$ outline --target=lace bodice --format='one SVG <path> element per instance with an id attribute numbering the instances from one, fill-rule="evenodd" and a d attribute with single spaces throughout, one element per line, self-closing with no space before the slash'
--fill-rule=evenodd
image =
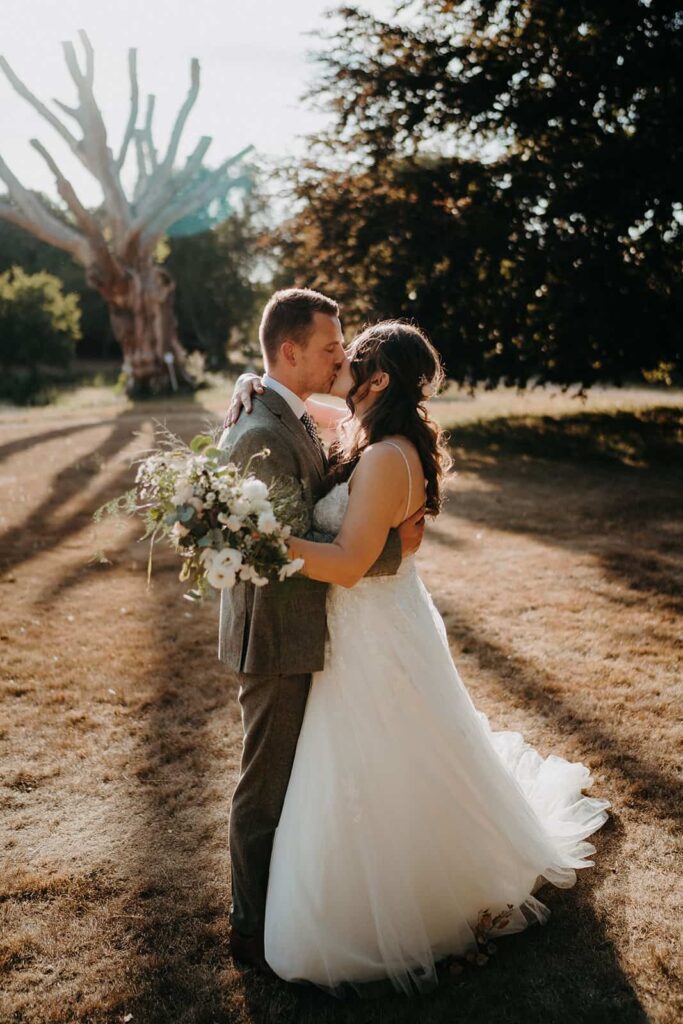
<path id="1" fill-rule="evenodd" d="M 313 525 L 316 530 L 335 535 L 339 532 L 346 510 L 349 498 L 349 489 L 348 482 L 343 482 L 336 485 L 321 499 L 316 503 L 313 513 Z"/>

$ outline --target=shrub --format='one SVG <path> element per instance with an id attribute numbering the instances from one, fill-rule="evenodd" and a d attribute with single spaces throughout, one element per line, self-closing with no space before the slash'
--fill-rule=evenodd
<path id="1" fill-rule="evenodd" d="M 50 370 L 67 367 L 74 353 L 75 343 L 80 337 L 80 309 L 78 295 L 63 293 L 60 279 L 46 272 L 28 274 L 19 266 L 0 275 L 0 398 L 9 399 L 19 404 L 30 404 L 42 398 L 51 376 Z"/>

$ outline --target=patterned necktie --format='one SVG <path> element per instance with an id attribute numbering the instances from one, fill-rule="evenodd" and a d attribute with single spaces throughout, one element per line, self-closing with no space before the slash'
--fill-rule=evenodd
<path id="1" fill-rule="evenodd" d="M 317 449 L 323 458 L 324 460 L 324 449 L 313 420 L 307 411 L 305 411 L 300 418 L 300 421 L 313 441 Z"/>

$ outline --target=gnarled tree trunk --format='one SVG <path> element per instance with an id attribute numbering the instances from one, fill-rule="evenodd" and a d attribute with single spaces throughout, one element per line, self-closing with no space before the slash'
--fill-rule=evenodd
<path id="1" fill-rule="evenodd" d="M 25 86 L 2 56 L 0 66 L 16 91 L 57 131 L 75 155 L 102 185 L 103 201 L 100 217 L 85 208 L 51 155 L 37 139 L 30 140 L 55 175 L 58 191 L 66 206 L 64 219 L 54 214 L 35 194 L 25 189 L 0 157 L 0 177 L 8 187 L 8 199 L 0 199 L 0 215 L 49 243 L 68 252 L 86 268 L 87 283 L 98 290 L 108 304 L 113 332 L 121 347 L 129 395 L 157 394 L 193 384 L 184 364 L 187 355 L 178 338 L 173 303 L 175 285 L 169 273 L 153 260 L 156 242 L 178 222 L 206 208 L 215 199 L 234 189 L 248 189 L 250 180 L 246 174 L 236 176 L 233 171 L 251 147 L 246 148 L 211 171 L 202 164 L 211 139 L 203 135 L 181 170 L 174 167 L 182 132 L 199 90 L 199 62 L 192 60 L 190 90 L 178 114 L 165 155 L 159 159 L 151 133 L 155 98 L 150 94 L 143 126 L 137 128 L 138 110 L 137 52 L 129 51 L 131 108 L 119 155 L 115 158 L 108 144 L 105 125 L 93 93 L 94 54 L 86 33 L 80 33 L 85 53 L 85 67 L 81 68 L 72 43 L 63 43 L 67 66 L 78 92 L 78 107 L 55 103 L 81 127 L 80 139 Z M 125 194 L 120 176 L 132 141 L 137 161 L 137 181 L 130 200 Z"/>
<path id="2" fill-rule="evenodd" d="M 178 338 L 174 304 L 175 284 L 170 274 L 162 267 L 148 259 L 121 269 L 114 278 L 101 281 L 96 271 L 90 271 L 86 278 L 100 293 L 108 304 L 112 331 L 123 352 L 123 368 L 126 378 L 126 391 L 133 398 L 186 389 L 194 384 L 185 366 L 187 354 Z"/>

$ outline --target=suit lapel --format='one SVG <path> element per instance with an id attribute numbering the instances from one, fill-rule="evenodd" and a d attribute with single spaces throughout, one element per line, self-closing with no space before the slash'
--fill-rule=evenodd
<path id="1" fill-rule="evenodd" d="M 254 396 L 256 401 L 262 401 L 271 412 L 278 417 L 283 425 L 291 434 L 296 443 L 297 449 L 307 455 L 321 479 L 325 474 L 327 469 L 324 457 L 309 435 L 306 429 L 282 396 L 270 389 L 266 388 L 263 394 Z"/>

